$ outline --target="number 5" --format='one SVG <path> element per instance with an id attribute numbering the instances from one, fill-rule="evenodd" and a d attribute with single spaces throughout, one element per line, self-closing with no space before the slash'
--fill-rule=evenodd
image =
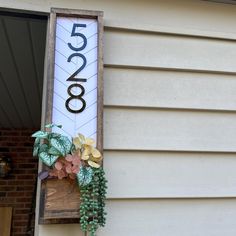
<path id="1" fill-rule="evenodd" d="M 72 46 L 71 43 L 68 43 L 69 48 L 74 51 L 80 51 L 84 49 L 86 47 L 87 43 L 87 38 L 82 33 L 76 32 L 76 28 L 81 27 L 86 28 L 86 24 L 78 24 L 74 23 L 73 26 L 72 30 L 71 37 L 76 36 L 78 36 L 82 38 L 83 40 L 83 45 L 81 47 L 77 48 Z"/>

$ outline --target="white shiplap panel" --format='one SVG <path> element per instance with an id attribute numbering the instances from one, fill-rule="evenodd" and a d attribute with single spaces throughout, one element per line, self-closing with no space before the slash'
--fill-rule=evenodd
<path id="1" fill-rule="evenodd" d="M 55 64 L 55 72 L 53 100 L 53 123 L 59 124 L 63 124 L 63 128 L 62 132 L 67 135 L 74 137 L 79 133 L 83 133 L 87 137 L 91 137 L 96 139 L 97 127 L 97 57 L 97 20 L 92 19 L 57 17 L 56 28 Z M 77 79 L 80 78 L 86 79 L 86 82 L 67 81 L 69 80 L 67 79 L 80 69 L 80 71 L 73 77 Z M 84 36 L 73 37 L 79 32 Z M 80 110 L 84 105 L 84 110 L 81 112 L 71 112 Z M 81 98 L 77 95 L 82 95 L 82 98 Z M 85 37 L 86 41 L 82 38 Z M 68 110 L 69 107 L 72 111 Z M 82 24 L 82 26 L 77 24 Z"/>
<path id="2" fill-rule="evenodd" d="M 106 227 L 98 232 L 98 236 L 145 236 L 209 236 L 220 236 L 224 235 L 231 236 L 236 236 L 236 226 L 235 222 L 236 212 L 236 199 L 226 200 L 228 199 L 215 200 L 211 199 L 207 200 L 201 200 L 197 199 L 193 200 L 140 200 L 108 201 L 108 219 Z"/>
<path id="3" fill-rule="evenodd" d="M 145 34 L 121 31 L 106 31 L 105 36 L 105 64 L 118 65 L 124 65 L 148 67 L 156 67 L 171 68 L 195 70 L 202 70 L 236 72 L 236 44 L 233 42 L 220 40 L 202 39 L 191 37 L 183 37 L 163 35 Z"/>
<path id="4" fill-rule="evenodd" d="M 236 197 L 236 173 L 235 169 L 236 163 L 236 154 L 217 154 L 195 153 L 188 153 L 146 152 L 120 152 L 106 151 L 104 154 L 104 167 L 107 174 L 108 182 L 108 198 L 168 198 L 221 197 Z"/>
<path id="5" fill-rule="evenodd" d="M 163 71 L 157 70 L 153 71 L 115 68 L 106 68 L 104 75 L 105 79 L 104 98 L 105 105 L 125 106 L 148 107 L 177 108 L 211 109 L 228 110 L 236 110 L 236 76 L 234 75 L 213 74 L 205 73 L 197 73 L 170 71 Z"/>
<path id="6" fill-rule="evenodd" d="M 104 129 L 104 145 L 105 149 L 156 150 L 164 150 L 205 151 L 215 151 L 236 152 L 236 132 L 236 114 L 232 113 L 210 112 L 178 111 L 137 109 L 105 108 Z"/>

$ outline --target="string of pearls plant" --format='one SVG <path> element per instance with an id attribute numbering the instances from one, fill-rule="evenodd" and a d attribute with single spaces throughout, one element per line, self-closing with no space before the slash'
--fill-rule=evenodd
<path id="1" fill-rule="evenodd" d="M 107 181 L 105 177 L 105 173 L 101 165 L 103 158 L 99 150 L 94 147 L 94 140 L 90 138 L 86 138 L 81 134 L 74 138 L 70 138 L 61 134 L 48 131 L 40 131 L 42 130 L 36 132 L 32 135 L 35 139 L 33 154 L 34 156 L 38 156 L 42 161 L 42 162 L 50 168 L 49 170 L 43 171 L 39 174 L 39 179 L 54 178 L 62 179 L 65 178 L 75 179 L 77 182 L 80 189 L 80 222 L 82 231 L 90 233 L 90 236 L 94 236 L 99 226 L 104 227 L 106 222 L 105 202 L 107 186 Z M 49 124 L 45 126 L 47 130 L 56 127 L 61 128 L 62 126 L 53 124 Z"/>

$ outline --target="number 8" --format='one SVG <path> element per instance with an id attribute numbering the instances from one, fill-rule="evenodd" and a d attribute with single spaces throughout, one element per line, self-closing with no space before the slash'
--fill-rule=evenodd
<path id="1" fill-rule="evenodd" d="M 86 107 L 86 103 L 84 99 L 81 97 L 84 95 L 85 91 L 84 87 L 82 85 L 78 84 L 73 84 L 68 87 L 67 91 L 70 96 L 66 101 L 65 103 L 67 110 L 73 113 L 79 113 L 83 112 Z M 76 110 L 71 109 L 69 105 L 70 101 L 74 99 L 77 99 L 81 101 L 82 103 L 82 107 L 80 109 Z M 79 87 L 81 89 L 81 93 L 77 95 L 74 95 L 71 91 L 71 89 L 74 87 Z"/>

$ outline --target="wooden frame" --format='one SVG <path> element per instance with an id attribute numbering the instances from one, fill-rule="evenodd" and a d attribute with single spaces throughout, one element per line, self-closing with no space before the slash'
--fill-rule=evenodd
<path id="1" fill-rule="evenodd" d="M 57 16 L 77 17 L 84 18 L 90 18 L 97 19 L 98 25 L 98 62 L 97 70 L 98 74 L 97 79 L 98 79 L 97 111 L 97 147 L 102 153 L 103 147 L 103 51 L 102 47 L 103 37 L 103 12 L 99 11 L 74 10 L 70 9 L 64 9 L 52 8 L 49 20 L 49 25 L 47 40 L 47 49 L 45 61 L 44 88 L 43 97 L 42 116 L 41 127 L 44 128 L 45 124 L 52 123 L 53 92 L 54 80 L 55 43 L 56 29 L 56 20 Z M 75 183 L 70 183 L 66 180 L 46 180 L 41 182 L 40 189 L 39 216 L 39 224 L 62 223 L 79 223 L 79 191 L 77 185 L 75 189 Z M 51 197 L 50 193 L 58 188 L 58 184 L 60 189 L 60 199 L 53 199 L 53 201 L 56 205 L 56 202 L 60 203 L 60 201 L 70 194 L 70 199 L 72 196 L 72 204 L 66 209 L 58 209 L 48 210 L 47 199 Z M 42 166 L 38 168 L 42 170 L 46 166 Z M 78 198 L 78 201 L 74 200 Z"/>

